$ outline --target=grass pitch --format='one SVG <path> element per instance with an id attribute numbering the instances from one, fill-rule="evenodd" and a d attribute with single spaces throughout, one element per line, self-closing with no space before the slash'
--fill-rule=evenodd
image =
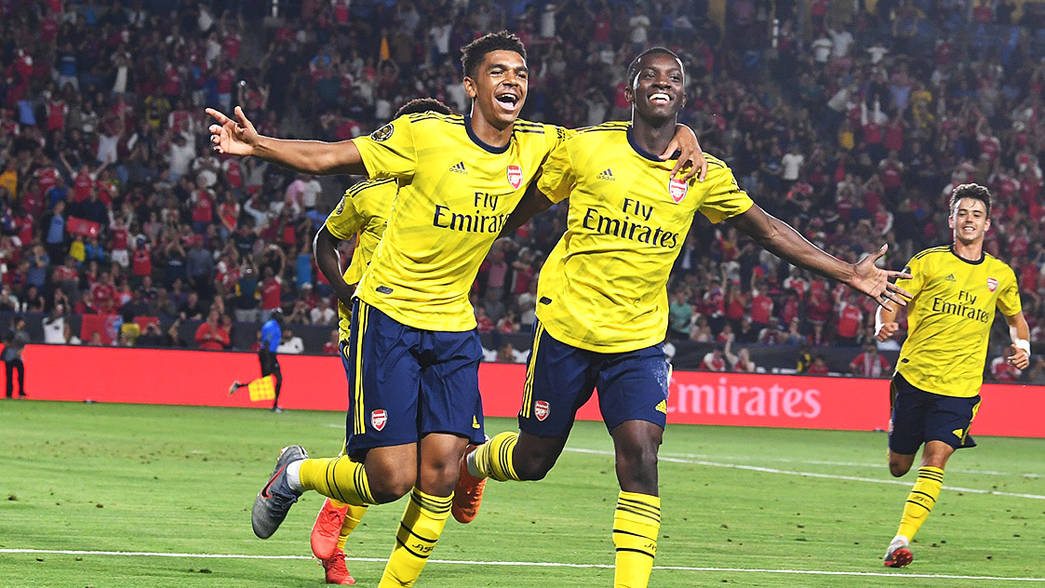
<path id="1" fill-rule="evenodd" d="M 0 402 L 0 586 L 322 586 L 322 569 L 309 557 L 308 534 L 323 497 L 306 493 L 271 540 L 257 540 L 250 531 L 249 514 L 254 495 L 265 481 L 281 445 L 300 443 L 316 456 L 336 454 L 343 431 L 343 414 L 296 411 L 276 415 L 264 410 L 9 401 Z M 884 569 L 880 562 L 915 474 L 893 482 L 884 465 L 885 435 L 870 433 L 674 426 L 666 432 L 660 468 L 664 518 L 652 586 L 1005 586 L 1045 584 L 1045 440 L 979 437 L 980 448 L 960 451 L 951 461 L 939 503 L 913 545 L 915 564 L 903 570 Z M 418 585 L 431 588 L 490 587 L 610 586 L 614 553 L 609 532 L 617 490 L 609 438 L 601 423 L 577 423 L 566 451 L 547 479 L 536 483 L 490 483 L 479 519 L 466 527 L 450 521 Z M 350 569 L 361 586 L 377 586 L 404 505 L 400 502 L 371 508 L 347 546 Z M 513 419 L 489 419 L 488 433 L 515 428 Z"/>

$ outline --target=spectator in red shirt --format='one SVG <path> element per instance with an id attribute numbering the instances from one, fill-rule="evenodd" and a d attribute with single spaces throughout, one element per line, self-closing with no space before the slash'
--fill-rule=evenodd
<path id="1" fill-rule="evenodd" d="M 821 355 L 816 355 L 813 362 L 805 372 L 808 375 L 828 375 L 830 371 L 823 356 Z"/>
<path id="2" fill-rule="evenodd" d="M 195 334 L 195 340 L 201 350 L 223 350 L 228 348 L 230 344 L 229 332 L 219 323 L 220 319 L 220 313 L 216 310 L 211 310 L 208 314 L 207 320 L 198 327 Z"/>
<path id="3" fill-rule="evenodd" d="M 867 343 L 864 347 L 864 351 L 856 356 L 850 364 L 850 369 L 853 374 L 859 377 L 868 378 L 879 378 L 888 375 L 888 371 L 890 367 L 888 360 L 878 352 L 877 346 L 873 343 Z"/>
<path id="4" fill-rule="evenodd" d="M 769 327 L 772 322 L 773 306 L 773 300 L 767 296 L 765 292 L 756 289 L 752 291 L 751 306 L 751 321 L 754 327 L 759 330 Z"/>
<path id="5" fill-rule="evenodd" d="M 258 286 L 261 302 L 261 322 L 267 321 L 273 311 L 281 306 L 281 281 L 279 277 L 275 275 L 272 267 L 265 267 L 263 274 L 263 279 Z"/>
<path id="6" fill-rule="evenodd" d="M 839 345 L 856 346 L 858 336 L 861 330 L 864 314 L 860 307 L 854 304 L 851 296 L 847 295 L 840 302 L 838 308 L 836 318 L 836 324 L 837 342 Z"/>
<path id="7" fill-rule="evenodd" d="M 496 326 L 493 320 L 488 316 L 484 307 L 480 305 L 475 307 L 476 309 L 477 331 L 480 333 L 488 333 L 493 331 Z"/>
<path id="8" fill-rule="evenodd" d="M 114 302 L 116 291 L 111 276 L 108 272 L 101 272 L 98 281 L 90 288 L 90 305 L 95 313 L 103 314 L 111 311 L 114 307 Z"/>
<path id="9" fill-rule="evenodd" d="M 727 364 L 723 349 L 721 346 L 716 345 L 713 350 L 705 355 L 699 369 L 701 370 L 708 371 L 722 372 L 726 371 Z"/>

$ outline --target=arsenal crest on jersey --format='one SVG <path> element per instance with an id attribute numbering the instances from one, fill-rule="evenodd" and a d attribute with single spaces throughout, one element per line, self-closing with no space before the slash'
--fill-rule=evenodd
<path id="1" fill-rule="evenodd" d="M 543 400 L 539 400 L 534 403 L 534 414 L 538 421 L 542 422 L 549 416 L 550 412 L 550 406 L 548 402 Z"/>
<path id="2" fill-rule="evenodd" d="M 521 167 L 517 165 L 509 165 L 507 168 L 507 178 L 509 183 L 514 189 L 518 189 L 521 185 L 523 176 Z"/>
<path id="3" fill-rule="evenodd" d="M 681 180 L 673 179 L 669 179 L 669 194 L 675 203 L 679 203 L 686 197 L 688 190 L 688 183 Z"/>
<path id="4" fill-rule="evenodd" d="M 387 422 L 387 411 L 384 409 L 378 409 L 371 412 L 371 425 L 375 430 L 380 431 L 384 428 Z"/>
<path id="5" fill-rule="evenodd" d="M 998 286 L 999 283 L 997 279 L 992 277 L 987 277 L 987 287 L 990 292 L 994 292 Z"/>

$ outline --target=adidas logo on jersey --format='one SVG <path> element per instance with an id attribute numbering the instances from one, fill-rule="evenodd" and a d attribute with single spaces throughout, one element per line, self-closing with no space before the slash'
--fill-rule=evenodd
<path id="1" fill-rule="evenodd" d="M 463 162 L 463 161 L 450 167 L 449 170 L 454 173 L 467 174 L 467 171 Z"/>
<path id="2" fill-rule="evenodd" d="M 597 179 L 602 180 L 611 181 L 615 181 L 612 170 L 608 168 L 598 174 Z"/>
<path id="3" fill-rule="evenodd" d="M 947 281 L 954 282 L 957 280 L 956 279 L 953 273 L 949 274 L 948 274 L 945 279 Z"/>

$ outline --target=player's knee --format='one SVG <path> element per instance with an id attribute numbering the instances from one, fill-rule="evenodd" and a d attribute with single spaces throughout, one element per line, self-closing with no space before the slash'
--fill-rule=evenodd
<path id="1" fill-rule="evenodd" d="M 395 501 L 410 492 L 414 486 L 415 480 L 413 476 L 409 476 L 405 475 L 392 475 L 375 479 L 371 476 L 370 483 L 370 490 L 375 502 L 381 504 Z"/>
<path id="2" fill-rule="evenodd" d="M 890 460 L 889 465 L 889 469 L 892 476 L 897 477 L 901 477 L 909 471 L 911 467 L 911 463 L 897 460 Z"/>
<path id="3" fill-rule="evenodd" d="M 543 479 L 555 464 L 555 456 L 548 456 L 540 454 L 519 455 L 517 452 L 513 460 L 514 471 L 520 480 L 530 481 L 534 481 Z"/>
<path id="4" fill-rule="evenodd" d="M 658 457 L 659 443 L 651 439 L 647 440 L 643 439 L 635 442 L 618 444 L 615 454 L 616 463 L 620 466 L 632 470 L 640 471 L 651 469 L 655 471 L 658 463 Z"/>
<path id="5" fill-rule="evenodd" d="M 422 464 L 418 486 L 429 491 L 441 496 L 453 490 L 456 484 L 459 473 L 459 460 L 447 458 L 431 459 Z"/>

